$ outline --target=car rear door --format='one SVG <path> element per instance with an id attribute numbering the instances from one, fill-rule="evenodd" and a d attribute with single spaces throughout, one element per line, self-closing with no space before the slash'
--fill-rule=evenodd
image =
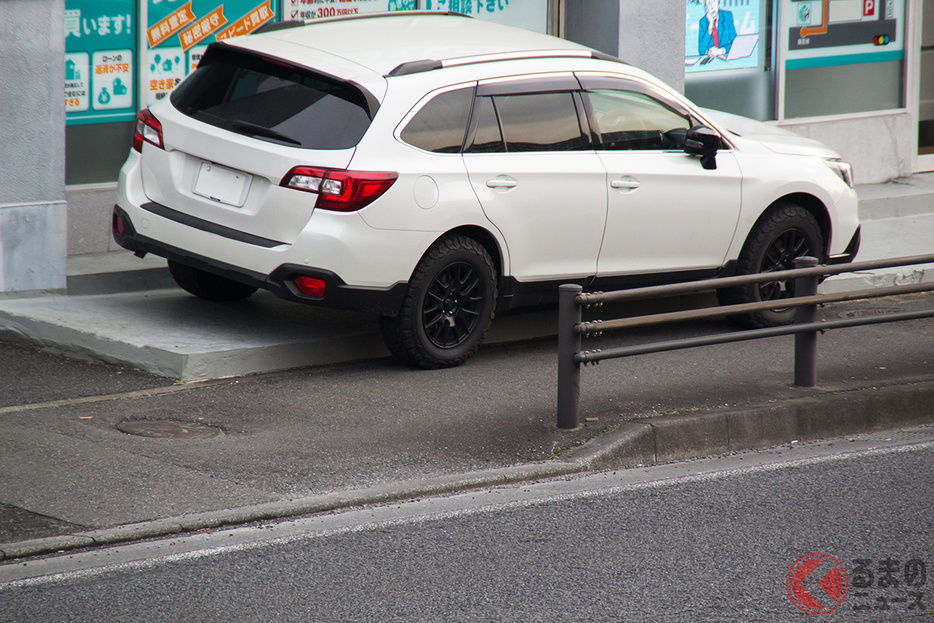
<path id="1" fill-rule="evenodd" d="M 605 224 L 607 197 L 604 168 L 594 150 L 586 128 L 578 83 L 572 75 L 479 83 L 464 159 L 472 186 L 488 219 L 500 230 L 506 242 L 511 275 L 521 282 L 593 276 Z"/>

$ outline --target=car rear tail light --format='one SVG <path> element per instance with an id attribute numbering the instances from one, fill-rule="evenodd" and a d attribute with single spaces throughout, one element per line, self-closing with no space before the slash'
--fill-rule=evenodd
<path id="1" fill-rule="evenodd" d="M 359 210 L 373 202 L 389 189 L 399 176 L 397 172 L 369 172 L 337 170 L 300 166 L 292 169 L 283 179 L 280 185 L 286 187 L 317 194 L 316 208 L 335 211 L 348 212 Z"/>
<path id="2" fill-rule="evenodd" d="M 304 276 L 299 276 L 294 279 L 295 287 L 304 295 L 319 298 L 324 298 L 326 286 L 324 281 L 320 279 Z"/>
<path id="3" fill-rule="evenodd" d="M 162 130 L 161 124 L 148 109 L 144 109 L 138 114 L 135 131 L 133 138 L 133 149 L 141 153 L 144 141 L 152 144 L 161 149 L 164 149 Z"/>

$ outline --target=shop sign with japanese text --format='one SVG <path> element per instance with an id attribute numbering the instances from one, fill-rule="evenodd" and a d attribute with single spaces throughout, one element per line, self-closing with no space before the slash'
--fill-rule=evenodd
<path id="1" fill-rule="evenodd" d="M 277 4 L 270 0 L 227 0 L 221 3 L 214 0 L 147 0 L 145 20 L 145 33 L 146 63 L 143 69 L 142 96 L 145 104 L 149 105 L 163 98 L 196 67 L 207 46 L 212 42 L 250 33 L 278 17 Z"/>
<path id="2" fill-rule="evenodd" d="M 64 21 L 65 29 L 65 101 L 67 125 L 75 125 L 133 120 L 136 115 L 135 99 L 136 85 L 135 81 L 136 69 L 135 53 L 137 16 L 136 3 L 132 0 L 110 0 L 103 2 L 92 0 L 66 0 Z"/>
<path id="3" fill-rule="evenodd" d="M 485 20 L 544 33 L 548 30 L 548 3 L 540 0 L 425 0 L 425 8 L 430 10 L 449 11 L 461 13 Z"/>

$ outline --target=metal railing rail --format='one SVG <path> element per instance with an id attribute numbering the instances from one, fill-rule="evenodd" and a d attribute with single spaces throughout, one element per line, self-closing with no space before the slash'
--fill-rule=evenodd
<path id="1" fill-rule="evenodd" d="M 791 270 L 638 288 L 611 292 L 582 293 L 582 286 L 574 284 L 561 285 L 559 292 L 557 427 L 563 429 L 573 429 L 579 427 L 580 381 L 580 366 L 608 359 L 786 335 L 795 335 L 794 385 L 812 388 L 816 383 L 817 334 L 826 330 L 934 317 L 934 309 L 906 312 L 896 312 L 867 317 L 817 321 L 817 305 L 930 291 L 934 291 L 934 283 L 918 283 L 823 295 L 816 294 L 820 277 L 885 268 L 934 263 L 934 254 L 825 266 L 818 266 L 815 258 L 803 257 L 796 260 L 796 268 Z M 794 279 L 796 297 L 781 300 L 781 308 L 797 308 L 794 324 L 785 326 L 733 331 L 712 335 L 600 350 L 581 351 L 582 338 L 609 331 L 659 325 L 674 322 L 722 317 L 728 315 L 775 309 L 776 301 L 758 302 L 655 314 L 611 320 L 582 321 L 582 309 L 610 303 L 708 291 L 727 287 Z"/>

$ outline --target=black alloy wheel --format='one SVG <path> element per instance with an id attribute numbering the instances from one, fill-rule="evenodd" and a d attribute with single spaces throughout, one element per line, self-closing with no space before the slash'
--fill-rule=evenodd
<path id="1" fill-rule="evenodd" d="M 460 235 L 451 235 L 436 242 L 425 254 L 414 271 L 399 314 L 380 317 L 380 328 L 385 344 L 392 354 L 404 362 L 426 369 L 444 368 L 462 365 L 476 350 L 482 341 L 494 315 L 497 295 L 496 270 L 488 251 L 476 240 Z"/>
<path id="2" fill-rule="evenodd" d="M 814 251 L 811 246 L 811 239 L 802 229 L 790 229 L 780 234 L 765 251 L 761 263 L 757 272 L 764 273 L 791 270 L 795 268 L 795 260 L 800 257 L 807 256 L 813 256 Z M 765 282 L 758 284 L 759 300 L 767 301 L 784 299 L 794 297 L 794 287 L 793 280 L 782 280 Z"/>
<path id="3" fill-rule="evenodd" d="M 456 262 L 448 265 L 438 274 L 427 288 L 422 309 L 422 326 L 426 336 L 438 348 L 454 348 L 469 339 L 479 323 L 484 304 L 481 276 L 472 265 L 464 262 Z"/>
<path id="4" fill-rule="evenodd" d="M 816 257 L 820 262 L 825 260 L 823 238 L 819 224 L 813 215 L 801 206 L 789 203 L 780 203 L 769 209 L 751 231 L 738 260 L 737 274 L 767 273 L 793 269 L 797 258 L 805 256 Z M 719 301 L 723 305 L 727 305 L 767 301 L 780 301 L 795 297 L 793 280 L 777 280 L 722 289 L 717 292 Z M 730 315 L 730 320 L 741 326 L 749 328 L 760 328 L 790 324 L 794 321 L 795 308 L 776 308 L 758 312 Z"/>

